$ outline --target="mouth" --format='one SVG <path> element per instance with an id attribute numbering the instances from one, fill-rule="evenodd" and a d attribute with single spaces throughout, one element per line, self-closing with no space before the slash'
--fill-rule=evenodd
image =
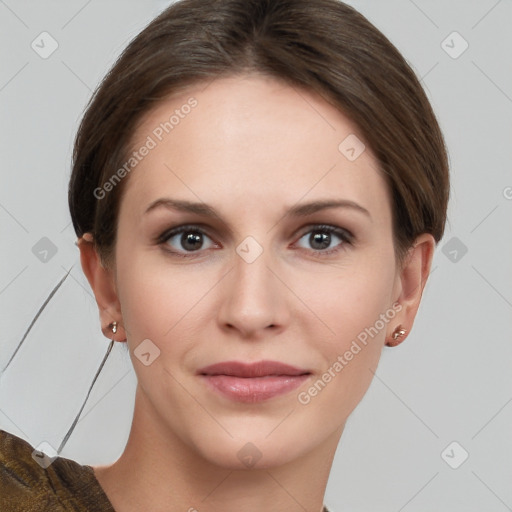
<path id="1" fill-rule="evenodd" d="M 262 361 L 250 364 L 234 361 L 227 361 L 202 368 L 196 373 L 203 379 L 210 389 L 219 393 L 225 397 L 238 402 L 255 403 L 289 392 L 303 384 L 312 375 L 311 371 L 275 361 Z"/>
<path id="2" fill-rule="evenodd" d="M 310 371 L 275 361 L 261 361 L 253 363 L 246 363 L 235 361 L 228 361 L 217 363 L 203 368 L 198 371 L 198 374 L 211 376 L 222 375 L 244 378 L 253 378 L 271 376 L 298 376 L 312 373 Z"/>

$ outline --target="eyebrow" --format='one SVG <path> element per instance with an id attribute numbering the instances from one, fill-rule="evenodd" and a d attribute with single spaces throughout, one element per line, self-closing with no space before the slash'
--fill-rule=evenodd
<path id="1" fill-rule="evenodd" d="M 303 217 L 311 215 L 322 210 L 334 208 L 347 208 L 362 213 L 371 219 L 371 214 L 367 209 L 355 202 L 350 200 L 320 200 L 296 205 L 288 209 L 286 215 L 294 217 Z M 205 203 L 167 198 L 159 198 L 151 203 L 144 212 L 145 215 L 154 210 L 162 207 L 167 209 L 196 214 L 207 217 L 215 217 L 223 221 L 222 217 L 219 215 L 213 207 Z"/>

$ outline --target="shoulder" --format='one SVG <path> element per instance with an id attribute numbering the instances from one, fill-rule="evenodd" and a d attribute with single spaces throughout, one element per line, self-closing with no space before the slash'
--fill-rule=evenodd
<path id="1" fill-rule="evenodd" d="M 67 510 L 81 511 L 94 510 L 108 511 L 113 510 L 97 481 L 90 466 L 83 466 L 72 460 L 59 457 L 54 459 L 44 458 L 42 453 L 36 450 L 26 441 L 13 434 L 0 429 L 0 511 L 5 512 L 36 512 L 50 510 L 54 512 L 63 512 Z"/>
<path id="2" fill-rule="evenodd" d="M 41 499 L 49 485 L 48 479 L 43 467 L 36 462 L 32 455 L 34 449 L 28 442 L 4 430 L 0 430 L 0 509 L 4 511 L 25 510 L 29 511 L 36 510 L 36 506 L 41 506 Z"/>

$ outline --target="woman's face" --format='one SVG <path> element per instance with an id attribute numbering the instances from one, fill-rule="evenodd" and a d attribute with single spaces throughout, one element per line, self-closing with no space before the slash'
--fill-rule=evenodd
<path id="1" fill-rule="evenodd" d="M 401 319 L 397 301 L 403 288 L 393 249 L 391 200 L 375 159 L 356 127 L 343 114 L 313 94 L 258 75 L 243 75 L 192 87 L 185 93 L 166 100 L 143 118 L 133 142 L 137 162 L 130 172 L 120 207 L 116 251 L 115 285 L 144 410 L 144 422 L 166 436 L 173 436 L 205 459 L 223 467 L 242 467 L 245 455 L 260 457 L 259 468 L 286 463 L 340 436 L 347 418 L 368 389 L 384 343 Z M 282 376 L 253 378 L 200 375 L 200 370 L 216 363 L 232 361 L 251 363 L 264 360 L 289 364 L 309 374 L 299 377 Z M 171 231 L 187 225 L 182 234 Z M 340 203 L 321 208 L 321 203 Z"/>

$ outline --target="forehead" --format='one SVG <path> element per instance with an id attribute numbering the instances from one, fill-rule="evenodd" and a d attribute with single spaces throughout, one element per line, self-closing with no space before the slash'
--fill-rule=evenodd
<path id="1" fill-rule="evenodd" d="M 241 75 L 196 85 L 164 100 L 144 116 L 136 131 L 131 146 L 134 152 L 146 145 L 152 147 L 131 171 L 122 203 L 127 203 L 140 214 L 148 203 L 163 195 L 220 205 L 229 202 L 242 202 L 247 207 L 268 209 L 271 204 L 294 204 L 303 198 L 308 200 L 338 196 L 368 204 L 364 207 L 380 210 L 382 214 L 389 213 L 389 198 L 386 184 L 378 168 L 378 163 L 367 146 L 357 126 L 337 109 L 315 94 L 270 78 L 258 75 Z"/>

